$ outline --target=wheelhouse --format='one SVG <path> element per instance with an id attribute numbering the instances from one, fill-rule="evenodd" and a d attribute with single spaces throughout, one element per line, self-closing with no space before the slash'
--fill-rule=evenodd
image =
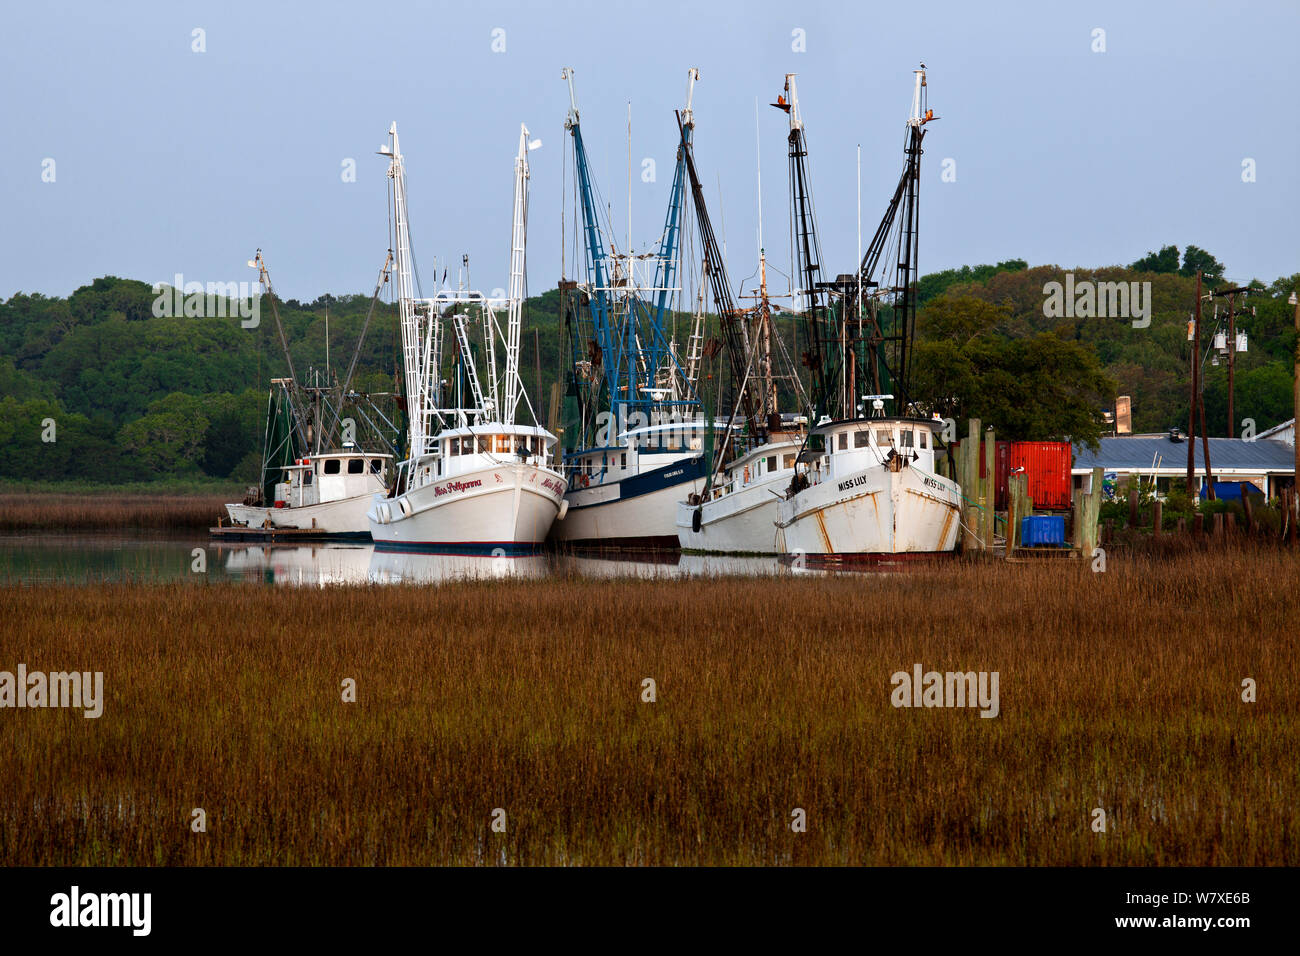
<path id="1" fill-rule="evenodd" d="M 630 429 L 617 436 L 619 444 L 601 447 L 586 448 L 566 455 L 563 460 L 564 470 L 571 487 L 582 487 L 613 482 L 671 464 L 679 459 L 696 457 L 703 453 L 708 423 L 702 419 L 645 426 Z M 714 428 L 721 435 L 728 427 L 726 421 L 714 421 Z"/>
<path id="2" fill-rule="evenodd" d="M 929 419 L 877 417 L 821 422 L 813 429 L 812 434 L 821 438 L 822 451 L 805 451 L 799 458 L 812 482 L 857 472 L 874 464 L 897 464 L 933 471 L 942 422 Z"/>
<path id="3" fill-rule="evenodd" d="M 325 503 L 382 491 L 387 487 L 392 455 L 347 448 L 338 451 L 328 452 L 297 460 L 294 464 L 282 467 L 283 479 L 274 486 L 274 508 L 294 508 Z"/>
<path id="4" fill-rule="evenodd" d="M 436 435 L 431 443 L 431 452 L 414 462 L 406 461 L 399 464 L 399 486 L 417 487 L 447 477 L 453 477 L 485 468 L 512 463 L 523 463 L 546 468 L 557 440 L 549 431 L 537 426 L 489 422 L 483 424 L 444 430 Z"/>

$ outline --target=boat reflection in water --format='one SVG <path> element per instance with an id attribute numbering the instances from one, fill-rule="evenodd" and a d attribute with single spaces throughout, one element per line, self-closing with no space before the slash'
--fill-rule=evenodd
<path id="1" fill-rule="evenodd" d="M 788 571 L 775 557 L 698 554 L 671 552 L 591 552 L 563 553 L 556 556 L 556 571 L 582 577 L 601 579 L 625 577 L 650 578 L 732 577 L 758 577 L 779 575 Z"/>
<path id="2" fill-rule="evenodd" d="M 478 579 L 545 578 L 553 572 L 553 559 L 545 555 L 450 555 L 376 551 L 373 545 L 320 544 L 316 545 L 252 545 L 218 549 L 224 556 L 224 571 L 229 578 L 299 586 L 390 584 L 436 584 Z"/>
<path id="3" fill-rule="evenodd" d="M 218 554 L 225 554 L 224 568 L 228 577 L 247 580 L 260 580 L 267 583 L 322 587 L 328 585 L 367 584 L 372 544 L 361 545 L 332 544 L 328 545 L 244 545 L 215 548 Z"/>
<path id="4" fill-rule="evenodd" d="M 494 555 L 424 554 L 375 550 L 370 559 L 368 580 L 375 584 L 438 584 L 469 580 L 520 579 L 538 579 L 548 577 L 552 572 L 550 557 L 544 554 L 510 555 L 504 552 Z"/>
<path id="5" fill-rule="evenodd" d="M 474 555 L 428 554 L 376 550 L 373 544 L 337 543 L 302 545 L 272 544 L 217 546 L 226 578 L 296 586 L 361 585 L 435 585 L 477 580 L 541 580 L 563 576 L 605 581 L 618 578 L 667 579 L 730 577 L 758 578 L 788 575 L 833 576 L 841 573 L 870 574 L 902 569 L 877 565 L 826 567 L 792 558 L 659 552 L 573 552 L 512 555 L 506 553 Z"/>

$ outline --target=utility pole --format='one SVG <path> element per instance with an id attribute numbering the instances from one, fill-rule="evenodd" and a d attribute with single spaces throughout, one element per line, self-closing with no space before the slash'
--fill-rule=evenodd
<path id="1" fill-rule="evenodd" d="M 1297 336 L 1294 375 L 1294 407 L 1293 432 L 1300 423 L 1300 299 L 1294 290 L 1287 301 L 1295 307 L 1295 325 Z M 1292 498 L 1293 502 L 1300 491 L 1300 439 L 1293 442 L 1295 449 L 1295 463 L 1296 471 L 1293 486 Z"/>
<path id="2" fill-rule="evenodd" d="M 1194 455 L 1196 432 L 1195 433 L 1198 396 L 1198 376 L 1200 349 L 1201 291 L 1202 275 L 1199 269 L 1196 275 L 1196 292 L 1195 315 L 1193 321 L 1193 349 L 1191 355 L 1191 394 L 1189 411 L 1188 446 L 1186 480 L 1187 492 L 1190 498 L 1196 499 Z"/>
<path id="3" fill-rule="evenodd" d="M 1236 348 L 1235 327 L 1235 290 L 1229 296 L 1229 304 L 1227 344 L 1228 348 L 1227 362 L 1228 366 L 1227 423 L 1227 438 L 1235 438 L 1234 391 L 1234 372 Z"/>
<path id="4" fill-rule="evenodd" d="M 1251 290 L 1247 287 L 1236 287 L 1228 289 L 1221 289 L 1209 295 L 1214 298 L 1228 296 L 1228 315 L 1226 345 L 1228 384 L 1227 405 L 1227 436 L 1231 438 L 1235 437 L 1234 389 L 1235 369 L 1235 357 L 1237 350 L 1235 323 L 1235 296 L 1240 293 L 1244 299 Z"/>
<path id="5" fill-rule="evenodd" d="M 1207 501 L 1215 499 L 1211 466 L 1208 430 L 1205 418 L 1204 403 L 1202 399 L 1201 348 L 1202 273 L 1198 269 L 1195 316 L 1193 322 L 1192 383 L 1191 405 L 1189 415 L 1187 486 L 1189 496 L 1196 497 L 1194 457 L 1195 453 L 1196 423 L 1199 417 L 1201 429 Z"/>

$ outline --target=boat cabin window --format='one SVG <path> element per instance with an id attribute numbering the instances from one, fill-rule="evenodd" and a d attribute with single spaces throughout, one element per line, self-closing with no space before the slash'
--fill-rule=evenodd
<path id="1" fill-rule="evenodd" d="M 794 467 L 795 459 L 795 454 L 788 454 L 784 456 L 783 466 L 786 470 Z"/>
<path id="2" fill-rule="evenodd" d="M 312 485 L 312 480 L 313 472 L 309 470 L 303 472 L 303 478 L 302 483 L 305 485 Z"/>
<path id="3" fill-rule="evenodd" d="M 928 431 L 922 428 L 919 432 L 919 442 L 920 448 L 925 449 L 927 448 L 927 439 Z"/>
<path id="4" fill-rule="evenodd" d="M 906 448 L 913 448 L 913 433 L 911 429 L 903 429 L 901 432 L 901 447 Z"/>
<path id="5" fill-rule="evenodd" d="M 880 447 L 892 447 L 893 443 L 891 434 L 888 429 L 881 429 L 876 432 L 877 445 Z"/>
<path id="6" fill-rule="evenodd" d="M 841 432 L 838 436 L 838 450 L 844 450 L 848 448 L 848 436 L 847 432 Z"/>
<path id="7" fill-rule="evenodd" d="M 327 459 L 324 463 L 324 474 L 329 475 L 340 474 L 341 462 L 339 459 Z"/>
<path id="8" fill-rule="evenodd" d="M 768 472 L 776 471 L 777 466 L 777 456 L 769 456 L 766 460 L 766 467 Z"/>
<path id="9" fill-rule="evenodd" d="M 378 474 L 382 472 L 383 468 L 383 460 L 378 458 L 370 460 L 370 469 L 371 473 Z"/>
<path id="10" fill-rule="evenodd" d="M 480 436 L 478 439 L 478 452 L 481 454 L 486 454 L 491 452 L 492 448 L 492 436 Z"/>
<path id="11" fill-rule="evenodd" d="M 626 453 L 621 453 L 620 458 L 620 468 L 627 468 L 627 457 Z"/>
<path id="12" fill-rule="evenodd" d="M 511 452 L 510 441 L 510 436 L 506 435 L 495 435 L 495 449 L 497 454 L 508 454 Z"/>
<path id="13" fill-rule="evenodd" d="M 364 473 L 365 467 L 365 460 L 360 458 L 348 459 L 348 474 L 360 474 Z"/>
<path id="14" fill-rule="evenodd" d="M 865 430 L 854 432 L 854 448 L 861 448 L 869 446 L 870 432 Z"/>

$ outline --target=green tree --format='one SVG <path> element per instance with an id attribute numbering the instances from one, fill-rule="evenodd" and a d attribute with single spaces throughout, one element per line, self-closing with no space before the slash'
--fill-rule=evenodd
<path id="1" fill-rule="evenodd" d="M 153 477 L 176 476 L 197 473 L 203 456 L 203 442 L 210 424 L 203 398 L 179 393 L 174 393 L 150 404 L 146 415 L 121 427 L 120 438 L 123 449 L 132 456 L 135 467 L 144 474 Z"/>
<path id="2" fill-rule="evenodd" d="M 234 474 L 248 455 L 255 453 L 260 463 L 263 418 L 265 411 L 265 399 L 256 389 L 248 389 L 237 395 L 225 393 L 208 396 L 204 406 L 210 422 L 204 441 L 202 463 L 203 472 L 214 477 L 243 477 Z"/>
<path id="3" fill-rule="evenodd" d="M 1210 253 L 1194 245 L 1188 245 L 1184 253 L 1182 266 L 1179 272 L 1185 276 L 1194 276 L 1198 270 L 1203 273 L 1204 280 L 1208 282 L 1215 282 L 1222 279 L 1224 272 L 1224 266 Z"/>
<path id="4" fill-rule="evenodd" d="M 1130 267 L 1133 271 L 1140 272 L 1163 273 L 1175 273 L 1179 271 L 1179 248 L 1175 245 L 1168 245 L 1163 247 L 1157 252 L 1150 252 L 1144 257 L 1133 263 Z"/>

